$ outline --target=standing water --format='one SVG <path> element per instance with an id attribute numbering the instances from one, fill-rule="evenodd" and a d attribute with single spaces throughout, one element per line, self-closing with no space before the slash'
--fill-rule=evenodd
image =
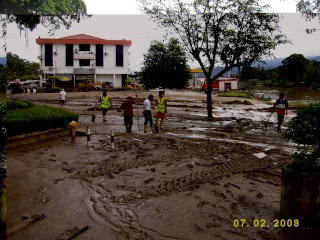
<path id="1" fill-rule="evenodd" d="M 290 101 L 299 101 L 309 103 L 315 102 L 319 102 L 320 100 L 320 89 L 314 89 L 297 87 L 289 88 L 283 87 L 265 86 L 261 85 L 258 85 L 254 86 L 250 86 L 250 90 L 257 93 L 257 92 L 262 93 L 264 94 L 264 98 L 268 98 L 269 97 L 273 99 L 271 100 L 275 100 L 277 99 L 280 92 L 282 92 L 285 94 L 285 98 L 289 100 Z"/>

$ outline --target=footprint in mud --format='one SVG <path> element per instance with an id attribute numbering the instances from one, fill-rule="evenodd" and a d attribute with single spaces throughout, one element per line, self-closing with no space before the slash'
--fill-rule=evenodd
<path id="1" fill-rule="evenodd" d="M 145 182 L 143 183 L 148 184 L 154 180 L 154 178 L 150 178 L 143 181 Z"/>
<path id="2" fill-rule="evenodd" d="M 232 192 L 233 191 L 227 190 L 226 193 L 227 193 L 231 196 L 233 197 L 234 196 Z"/>
<path id="3" fill-rule="evenodd" d="M 52 202 L 52 199 L 49 197 L 47 196 L 42 199 L 42 203 L 47 204 L 45 203 Z"/>
<path id="4" fill-rule="evenodd" d="M 194 230 L 196 233 L 201 232 L 203 232 L 203 229 L 201 228 L 196 224 L 193 225 Z"/>
<path id="5" fill-rule="evenodd" d="M 264 196 L 260 191 L 255 197 L 260 199 L 264 197 Z"/>

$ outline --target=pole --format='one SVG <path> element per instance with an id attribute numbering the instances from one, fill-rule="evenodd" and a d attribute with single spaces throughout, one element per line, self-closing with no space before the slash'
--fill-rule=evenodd
<path id="1" fill-rule="evenodd" d="M 91 126 L 87 125 L 87 133 L 86 131 L 87 135 L 87 146 L 90 147 L 90 136 L 91 132 L 90 127 Z"/>
<path id="2" fill-rule="evenodd" d="M 139 116 L 138 106 L 137 99 L 138 101 L 137 97 L 138 99 L 138 95 L 136 95 L 136 99 L 137 111 L 138 125 L 139 132 L 140 134 L 140 129 Z"/>
<path id="3" fill-rule="evenodd" d="M 111 148 L 114 149 L 114 133 L 112 129 L 111 132 Z"/>

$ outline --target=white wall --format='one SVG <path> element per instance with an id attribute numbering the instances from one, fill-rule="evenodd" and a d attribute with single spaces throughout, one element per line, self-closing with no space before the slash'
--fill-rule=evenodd
<path id="1" fill-rule="evenodd" d="M 94 64 L 93 66 L 97 75 L 104 74 L 127 74 L 129 69 L 129 46 L 124 46 L 124 58 L 123 56 L 124 63 L 124 67 L 116 67 L 116 45 L 103 45 L 103 52 L 108 54 L 103 55 L 104 67 L 95 67 L 95 59 L 90 59 L 90 66 L 82 66 L 82 68 L 92 68 L 92 64 Z M 41 64 L 43 72 L 46 74 L 73 74 L 75 68 L 80 68 L 78 59 L 74 59 L 74 66 L 66 67 L 66 44 L 53 44 L 53 52 L 57 52 L 57 55 L 53 54 L 53 70 L 48 70 L 51 68 L 48 66 L 44 66 L 45 56 L 45 48 L 43 43 L 40 51 L 42 56 L 42 60 Z M 94 44 L 90 46 L 90 51 L 95 55 L 95 46 Z M 79 49 L 79 45 L 74 43 L 74 49 Z M 121 85 L 121 75 L 120 77 L 120 87 Z M 115 87 L 119 85 L 118 82 Z M 117 78 L 117 82 L 119 81 Z"/>

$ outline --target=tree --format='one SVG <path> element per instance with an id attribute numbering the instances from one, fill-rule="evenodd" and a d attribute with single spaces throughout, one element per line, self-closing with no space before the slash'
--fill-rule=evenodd
<path id="1" fill-rule="evenodd" d="M 31 62 L 25 59 L 21 59 L 18 55 L 10 53 L 9 51 L 7 54 L 7 77 L 9 77 L 13 75 L 17 75 L 21 77 L 21 76 L 26 75 L 38 75 L 39 65 L 39 63 L 33 62 Z"/>
<path id="2" fill-rule="evenodd" d="M 313 60 L 312 60 L 306 65 L 304 73 L 303 80 L 305 83 L 305 85 L 319 87 L 320 85 L 320 62 Z"/>
<path id="3" fill-rule="evenodd" d="M 160 87 L 165 88 L 185 88 L 190 77 L 189 68 L 187 64 L 187 57 L 186 53 L 179 43 L 178 39 L 171 38 L 167 44 L 157 41 L 153 41 L 150 47 L 144 57 L 143 67 L 141 71 L 142 81 L 143 84 L 147 89 Z"/>
<path id="4" fill-rule="evenodd" d="M 6 22 L 10 23 L 15 22 L 21 31 L 31 31 L 36 28 L 39 24 L 46 26 L 49 30 L 49 34 L 52 35 L 54 34 L 55 30 L 59 29 L 61 25 L 65 26 L 68 30 L 70 28 L 73 21 L 79 22 L 82 17 L 88 16 L 86 12 L 86 6 L 83 0 L 2 0 L 0 3 L 0 8 L 2 12 L 6 14 L 1 20 L 3 31 L 2 37 L 6 36 L 6 28 L 5 24 Z"/>
<path id="5" fill-rule="evenodd" d="M 297 12 L 302 13 L 302 14 L 306 20 L 310 20 L 309 21 L 313 19 L 318 18 L 320 22 L 320 4 L 319 0 L 301 0 L 297 2 L 296 8 Z M 306 29 L 306 31 L 308 34 L 320 29 L 316 29 L 314 28 L 312 29 Z"/>
<path id="6" fill-rule="evenodd" d="M 270 13 L 264 13 L 268 10 L 268 6 L 259 6 L 259 0 L 237 0 L 233 1 L 221 0 L 212 1 L 210 0 L 138 0 L 142 5 L 142 11 L 150 15 L 158 24 L 158 26 L 163 27 L 168 30 L 168 34 L 173 33 L 178 34 L 188 52 L 199 64 L 208 81 L 207 103 L 208 117 L 212 117 L 212 82 L 234 67 L 239 67 L 248 65 L 265 57 L 273 57 L 271 50 L 280 44 L 288 43 L 288 41 L 285 36 L 280 34 L 279 22 L 279 18 L 278 14 Z M 218 65 L 222 66 L 222 70 L 212 77 L 213 68 Z"/>
<path id="7" fill-rule="evenodd" d="M 290 56 L 286 58 L 282 61 L 282 65 L 280 68 L 280 77 L 285 78 L 289 81 L 293 82 L 297 85 L 302 78 L 305 70 L 305 68 L 309 61 L 301 54 L 291 54 Z"/>
<path id="8" fill-rule="evenodd" d="M 248 81 L 251 79 L 258 79 L 259 73 L 259 69 L 255 67 L 250 66 L 248 65 L 249 66 L 244 66 L 241 71 L 242 79 L 244 79 Z"/>

